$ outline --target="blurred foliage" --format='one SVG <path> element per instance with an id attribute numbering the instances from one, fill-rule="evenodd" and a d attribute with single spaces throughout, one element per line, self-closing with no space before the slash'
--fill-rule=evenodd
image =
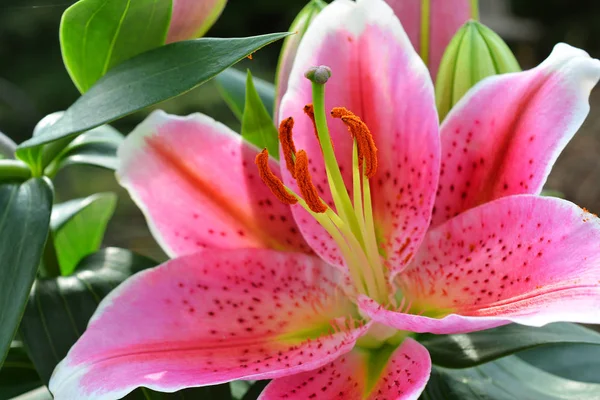
<path id="1" fill-rule="evenodd" d="M 68 76 L 62 61 L 58 39 L 58 30 L 61 14 L 75 1 L 53 0 L 1 0 L 0 5 L 0 50 L 0 86 L 0 129 L 19 143 L 29 137 L 36 122 L 46 114 L 67 108 L 78 96 L 78 92 Z M 305 0 L 287 0 L 285 6 L 274 0 L 256 0 L 249 8 L 247 2 L 230 0 L 221 18 L 206 36 L 239 37 L 287 30 L 294 17 L 304 4 Z M 223 104 L 214 86 L 207 85 L 182 98 L 174 100 L 165 106 L 170 112 L 185 113 L 197 111 L 206 112 L 235 126 L 235 121 Z M 264 48 L 251 62 L 245 62 L 239 67 L 252 68 L 254 75 L 272 80 L 280 43 Z M 131 129 L 143 116 L 124 119 L 118 126 L 125 131 Z"/>
<path id="2" fill-rule="evenodd" d="M 534 44 L 535 57 L 539 59 L 545 57 L 556 43 L 563 41 L 577 47 L 583 48 L 595 57 L 600 56 L 600 23 L 600 2 L 596 0 L 546 0 L 542 1 L 534 0 L 511 0 L 511 11 L 515 16 L 525 18 L 539 23 L 542 30 L 538 42 Z"/>

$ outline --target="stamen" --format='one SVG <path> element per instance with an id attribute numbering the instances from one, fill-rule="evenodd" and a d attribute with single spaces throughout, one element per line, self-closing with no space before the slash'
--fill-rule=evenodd
<path id="1" fill-rule="evenodd" d="M 296 177 L 298 186 L 309 208 L 316 213 L 323 213 L 327 211 L 328 207 L 321 199 L 317 190 L 313 183 L 309 170 L 309 166 L 307 154 L 304 150 L 300 150 L 296 156 Z"/>
<path id="2" fill-rule="evenodd" d="M 365 169 L 365 175 L 371 179 L 375 174 L 377 169 L 377 149 L 374 142 L 372 134 L 366 124 L 357 116 L 350 111 L 342 107 L 334 107 L 330 114 L 335 118 L 340 118 L 345 123 L 356 142 L 358 147 L 359 165 L 362 172 L 364 161 Z"/>
<path id="3" fill-rule="evenodd" d="M 312 121 L 315 135 L 316 138 L 319 143 L 319 137 L 316 123 L 315 119 L 314 110 L 313 104 L 308 104 L 304 106 L 304 112 L 311 120 Z M 333 148 L 333 140 L 329 141 L 331 142 Z"/>
<path id="4" fill-rule="evenodd" d="M 295 164 L 296 150 L 292 135 L 292 130 L 294 125 L 294 121 L 292 117 L 288 117 L 288 118 L 282 121 L 279 128 L 279 139 L 282 147 L 283 153 L 288 171 L 290 172 L 293 178 L 295 178 Z"/>
<path id="5" fill-rule="evenodd" d="M 256 156 L 255 162 L 258 167 L 260 177 L 263 182 L 268 186 L 271 191 L 282 203 L 292 205 L 298 202 L 297 198 L 287 191 L 283 183 L 271 170 L 268 165 L 269 155 L 267 149 L 265 149 Z"/>

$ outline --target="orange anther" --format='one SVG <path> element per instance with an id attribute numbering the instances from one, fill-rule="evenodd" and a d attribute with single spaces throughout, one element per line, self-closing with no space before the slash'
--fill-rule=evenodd
<path id="1" fill-rule="evenodd" d="M 262 180 L 269 188 L 274 195 L 284 204 L 296 204 L 298 200 L 293 195 L 288 192 L 283 183 L 271 170 L 269 167 L 269 154 L 266 148 L 256 156 L 255 162 L 258 167 L 259 175 Z"/>
<path id="2" fill-rule="evenodd" d="M 309 170 L 309 164 L 307 155 L 304 150 L 300 150 L 296 156 L 296 178 L 298 186 L 309 208 L 316 213 L 324 213 L 328 207 L 321 199 L 317 190 L 313 183 Z"/>
<path id="3" fill-rule="evenodd" d="M 314 112 L 314 108 L 313 104 L 308 104 L 304 106 L 304 111 L 306 115 L 310 118 L 313 124 L 314 131 L 317 141 L 320 143 L 319 135 L 318 132 L 315 119 Z M 333 149 L 334 147 L 333 140 L 331 138 L 331 143 Z"/>
<path id="4" fill-rule="evenodd" d="M 330 114 L 335 118 L 340 118 L 346 125 L 351 134 L 356 141 L 357 145 L 359 162 L 359 166 L 362 172 L 364 162 L 365 168 L 365 174 L 368 178 L 372 178 L 375 174 L 377 169 L 377 149 L 372 135 L 366 124 L 357 116 L 350 111 L 342 107 L 334 107 Z"/>
<path id="5" fill-rule="evenodd" d="M 294 125 L 294 121 L 292 117 L 289 117 L 281 122 L 279 129 L 279 138 L 282 148 L 283 153 L 287 169 L 295 179 L 295 164 L 296 150 L 292 135 L 292 130 Z"/>
<path id="6" fill-rule="evenodd" d="M 304 106 L 304 112 L 311 120 L 313 124 L 314 132 L 318 142 L 319 138 L 315 119 L 314 112 L 314 108 L 313 104 L 308 104 Z"/>

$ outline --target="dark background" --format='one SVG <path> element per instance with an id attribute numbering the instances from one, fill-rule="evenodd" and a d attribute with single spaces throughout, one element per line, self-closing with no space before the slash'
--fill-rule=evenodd
<path id="1" fill-rule="evenodd" d="M 62 64 L 58 37 L 58 30 L 61 14 L 73 1 L 51 0 L 0 0 L 0 130 L 19 143 L 30 137 L 33 127 L 46 114 L 67 108 L 79 95 Z M 561 41 L 583 48 L 596 57 L 600 56 L 600 0 L 480 0 L 481 20 L 504 37 L 514 51 L 524 69 L 536 65 L 549 54 L 554 44 Z M 600 92 L 596 91 L 591 95 L 592 111 L 585 125 L 560 158 L 553 171 L 547 184 L 547 189 L 559 191 L 568 199 L 595 212 L 600 213 Z M 116 183 L 112 173 L 92 168 L 73 167 L 59 174 L 57 184 L 57 197 L 61 200 L 84 196 L 99 191 L 117 191 L 121 199 L 116 216 L 110 224 L 106 240 L 107 244 L 133 248 L 146 254 L 161 257 L 139 213 Z M 247 36 L 286 30 L 307 0 L 230 0 L 222 16 L 207 35 L 221 37 Z M 170 113 L 185 114 L 198 111 L 206 113 L 237 129 L 238 124 L 221 99 L 214 86 L 209 83 L 181 97 L 160 105 Z M 254 75 L 272 81 L 280 44 L 274 44 L 260 51 L 252 61 L 244 61 L 240 68 L 251 68 Z M 146 114 L 139 113 L 119 121 L 115 126 L 123 133 L 130 131 Z"/>

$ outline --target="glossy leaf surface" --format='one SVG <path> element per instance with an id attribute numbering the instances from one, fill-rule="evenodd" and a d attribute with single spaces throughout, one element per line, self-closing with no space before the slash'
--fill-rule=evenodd
<path id="1" fill-rule="evenodd" d="M 60 30 L 60 39 L 63 58 L 68 71 L 77 88 L 82 92 L 86 91 L 112 67 L 136 55 L 164 44 L 171 19 L 172 0 L 80 0 L 67 9 L 63 15 Z"/>
<path id="2" fill-rule="evenodd" d="M 114 212 L 117 200 L 116 194 L 111 193 L 100 193 L 85 198 L 77 199 L 55 205 L 52 213 L 51 226 L 61 273 L 65 276 L 70 275 L 78 264 L 83 258 L 99 249 L 108 223 Z"/>
<path id="3" fill-rule="evenodd" d="M 597 399 L 600 392 L 600 385 L 569 380 L 553 375 L 534 367 L 514 356 L 511 356 L 476 367 L 458 370 L 447 369 L 438 367 L 433 369 L 430 380 L 420 399 L 424 400 L 552 400 Z"/>
<path id="4" fill-rule="evenodd" d="M 223 98 L 238 120 L 242 121 L 245 104 L 247 75 L 237 69 L 229 68 L 216 77 L 215 81 Z M 269 115 L 273 115 L 273 107 L 275 96 L 275 86 L 271 83 L 253 76 L 254 86 L 262 102 L 267 109 Z"/>
<path id="5" fill-rule="evenodd" d="M 29 180 L 21 184 L 7 184 L 0 186 L 0 254 L 0 367 L 9 349 L 20 320 L 41 259 L 48 232 L 53 196 L 53 192 L 48 181 L 39 178 Z"/>
<path id="6" fill-rule="evenodd" d="M 62 168 L 72 165 L 88 165 L 112 170 L 116 170 L 118 163 L 116 152 L 123 139 L 123 135 L 113 128 L 108 125 L 104 125 L 84 133 L 71 142 L 48 168 L 47 173 L 51 176 L 55 175 Z"/>
<path id="7" fill-rule="evenodd" d="M 541 346 L 553 346 L 565 344 L 569 344 L 575 347 L 579 345 L 588 345 L 597 346 L 600 351 L 600 334 L 589 329 L 571 323 L 553 323 L 540 328 L 535 328 L 514 324 L 508 325 L 493 329 L 465 334 L 443 335 L 422 335 L 420 341 L 429 351 L 435 365 L 451 368 L 465 368 L 477 365 L 503 357 L 514 353 Z"/>
<path id="8" fill-rule="evenodd" d="M 577 345 L 565 344 L 548 347 L 541 347 L 528 350 L 517 354 L 518 357 L 539 368 L 547 372 L 569 379 L 592 383 L 596 383 L 600 384 L 600 346 L 594 345 L 579 344 Z"/>
<path id="9" fill-rule="evenodd" d="M 11 346 L 6 359 L 0 371 L 0 400 L 7 400 L 42 386 L 42 382 L 37 373 L 33 364 L 29 358 L 21 343 L 14 341 Z"/>
<path id="10" fill-rule="evenodd" d="M 54 152 L 58 153 L 68 144 L 67 139 L 80 133 L 110 122 L 119 118 L 187 92 L 205 82 L 245 57 L 273 42 L 286 37 L 289 33 L 275 33 L 255 37 L 223 39 L 206 38 L 174 43 L 146 52 L 124 62 L 112 69 L 70 107 L 61 119 L 32 138 L 21 144 L 17 150 L 17 156 L 24 161 L 38 168 L 51 162 L 54 157 Z M 44 157 L 39 146 L 61 140 L 59 148 L 55 150 L 52 145 Z"/>
<path id="11" fill-rule="evenodd" d="M 246 96 L 243 116 L 242 121 L 241 135 L 247 141 L 253 144 L 259 148 L 266 148 L 275 159 L 279 159 L 279 147 L 278 132 L 272 120 L 255 87 L 251 73 L 248 70 L 246 85 Z"/>
<path id="12" fill-rule="evenodd" d="M 56 364 L 65 357 L 68 351 L 85 329 L 89 320 L 101 299 L 119 284 L 134 273 L 156 265 L 153 261 L 124 249 L 108 248 L 91 255 L 81 261 L 73 275 L 51 279 L 38 280 L 33 287 L 20 328 L 20 332 L 32 360 L 43 381 L 47 383 Z"/>

